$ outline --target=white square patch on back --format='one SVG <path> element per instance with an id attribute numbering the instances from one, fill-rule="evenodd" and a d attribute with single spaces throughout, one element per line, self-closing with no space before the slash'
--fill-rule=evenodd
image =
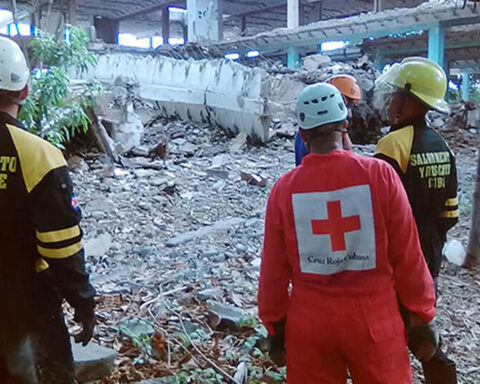
<path id="1" fill-rule="evenodd" d="M 293 194 L 292 199 L 294 217 L 301 271 L 305 273 L 324 275 L 329 275 L 344 271 L 358 271 L 376 269 L 376 239 L 370 185 L 361 185 L 332 191 L 324 192 Z"/>

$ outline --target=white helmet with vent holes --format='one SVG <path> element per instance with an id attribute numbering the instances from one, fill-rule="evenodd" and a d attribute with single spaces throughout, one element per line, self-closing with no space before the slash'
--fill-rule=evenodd
<path id="1" fill-rule="evenodd" d="M 308 86 L 298 95 L 296 110 L 299 125 L 301 129 L 308 130 L 329 124 L 345 121 L 347 119 L 348 111 L 343 98 L 339 90 L 332 85 L 325 83 L 320 83 Z"/>
<path id="2" fill-rule="evenodd" d="M 19 45 L 12 40 L 6 37 L 0 36 L 0 90 L 13 91 L 20 91 L 24 89 L 28 82 L 30 76 L 30 72 L 28 68 L 26 59 Z"/>

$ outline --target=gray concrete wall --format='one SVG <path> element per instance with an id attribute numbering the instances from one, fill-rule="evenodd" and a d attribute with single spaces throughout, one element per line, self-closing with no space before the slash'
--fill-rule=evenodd
<path id="1" fill-rule="evenodd" d="M 100 55 L 98 65 L 89 71 L 88 77 L 111 83 L 119 76 L 127 76 L 136 80 L 140 85 L 140 96 L 157 102 L 167 115 L 179 117 L 187 121 L 206 122 L 218 125 L 235 133 L 243 132 L 250 136 L 256 137 L 263 141 L 268 141 L 268 131 L 272 115 L 269 110 L 272 88 L 269 77 L 264 70 L 257 68 L 249 68 L 234 62 L 223 60 L 178 60 L 161 56 L 131 54 L 118 52 Z"/>

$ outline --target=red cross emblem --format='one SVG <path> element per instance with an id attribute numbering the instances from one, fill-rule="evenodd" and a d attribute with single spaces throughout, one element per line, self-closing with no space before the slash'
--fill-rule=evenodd
<path id="1" fill-rule="evenodd" d="M 314 235 L 329 235 L 333 252 L 346 250 L 345 235 L 347 233 L 361 230 L 360 216 L 342 217 L 341 206 L 341 201 L 331 201 L 327 203 L 328 220 L 312 220 L 312 230 Z"/>

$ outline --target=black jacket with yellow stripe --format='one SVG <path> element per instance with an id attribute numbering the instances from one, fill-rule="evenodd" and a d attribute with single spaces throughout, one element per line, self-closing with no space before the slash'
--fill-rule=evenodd
<path id="1" fill-rule="evenodd" d="M 457 192 L 457 180 L 455 158 L 452 152 L 441 135 L 426 125 L 425 121 L 423 120 L 399 129 L 392 129 L 390 133 L 379 141 L 374 156 L 390 163 L 400 176 L 409 198 L 418 229 L 423 251 L 431 272 L 434 277 L 438 276 L 441 262 L 441 250 L 446 238 L 447 231 L 457 223 L 459 215 Z"/>
<path id="2" fill-rule="evenodd" d="M 40 276 L 48 275 L 60 293 L 75 309 L 87 311 L 93 309 L 95 292 L 89 281 L 85 267 L 82 240 L 82 232 L 79 226 L 81 215 L 80 210 L 76 207 L 72 184 L 64 157 L 61 152 L 45 141 L 25 131 L 19 122 L 8 115 L 0 112 L 0 280 L 0 304 L 3 312 L 10 310 L 23 310 L 32 302 L 42 297 L 42 292 L 38 292 Z"/>

